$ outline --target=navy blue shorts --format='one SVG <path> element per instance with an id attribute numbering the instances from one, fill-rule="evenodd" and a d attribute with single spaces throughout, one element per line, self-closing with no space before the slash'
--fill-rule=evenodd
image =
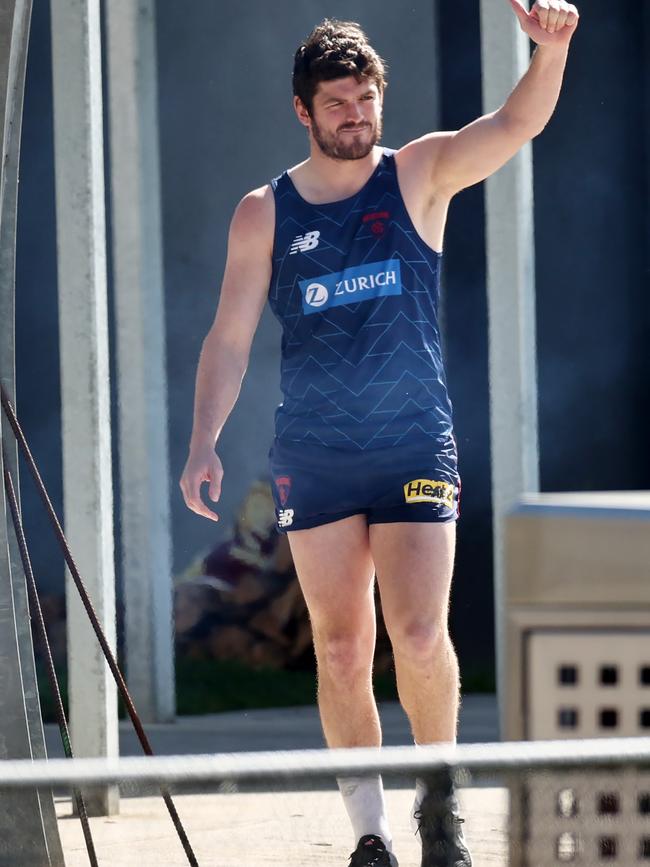
<path id="1" fill-rule="evenodd" d="M 282 532 L 311 528 L 358 514 L 366 515 L 368 523 L 421 522 L 448 522 L 458 519 L 461 482 L 457 468 L 456 441 L 451 437 L 396 448 L 350 451 L 313 444 L 275 440 L 269 453 L 272 486 L 278 529 Z"/>

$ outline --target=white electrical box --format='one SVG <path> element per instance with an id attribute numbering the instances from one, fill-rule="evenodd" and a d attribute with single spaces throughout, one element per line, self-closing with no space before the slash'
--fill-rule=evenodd
<path id="1" fill-rule="evenodd" d="M 536 740 L 650 736 L 650 492 L 609 492 L 588 494 L 543 494 L 526 497 L 506 520 L 505 544 L 504 633 L 499 638 L 506 671 L 499 692 L 504 740 Z M 650 862 L 650 773 L 630 769 L 597 774 L 575 771 L 513 775 L 510 779 L 511 829 L 509 867 L 549 867 L 564 864 L 596 865 L 602 863 L 630 867 Z"/>

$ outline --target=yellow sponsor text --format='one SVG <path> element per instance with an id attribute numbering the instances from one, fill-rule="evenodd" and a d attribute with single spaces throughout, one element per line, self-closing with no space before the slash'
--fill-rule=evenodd
<path id="1" fill-rule="evenodd" d="M 443 481 L 424 479 L 417 479 L 404 484 L 404 491 L 406 503 L 426 502 L 443 504 L 453 509 L 454 504 L 454 485 Z"/>

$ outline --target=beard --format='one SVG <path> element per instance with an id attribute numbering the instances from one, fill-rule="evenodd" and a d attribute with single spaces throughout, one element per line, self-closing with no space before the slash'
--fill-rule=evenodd
<path id="1" fill-rule="evenodd" d="M 354 134 L 343 131 L 349 129 L 355 129 L 356 125 L 351 124 L 340 127 L 336 133 L 330 133 L 322 129 L 313 117 L 312 119 L 311 130 L 315 141 L 322 153 L 329 158 L 340 160 L 357 160 L 365 158 L 372 150 L 382 136 L 382 122 L 380 117 L 374 126 L 370 124 L 365 124 L 359 128 L 360 134 Z"/>

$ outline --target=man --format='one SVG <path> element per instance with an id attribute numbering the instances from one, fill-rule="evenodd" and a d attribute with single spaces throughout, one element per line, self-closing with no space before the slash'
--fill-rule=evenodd
<path id="1" fill-rule="evenodd" d="M 325 738 L 330 747 L 380 746 L 381 731 L 371 684 L 375 633 L 373 588 L 376 575 L 393 649 L 400 700 L 408 716 L 416 745 L 455 741 L 459 699 L 458 663 L 447 629 L 460 481 L 437 324 L 437 307 L 444 228 L 450 199 L 459 191 L 490 176 L 547 125 L 559 95 L 569 44 L 579 19 L 576 7 L 560 0 L 539 0 L 529 14 L 517 0 L 509 0 L 523 30 L 538 44 L 529 69 L 501 108 L 454 132 L 432 132 L 394 152 L 379 147 L 385 79 L 384 65 L 356 23 L 325 20 L 296 51 L 293 78 L 295 112 L 309 135 L 310 157 L 241 200 L 232 219 L 225 273 L 216 318 L 204 342 L 197 374 L 194 422 L 189 457 L 180 483 L 188 508 L 215 521 L 218 516 L 201 501 L 200 484 L 208 481 L 210 499 L 219 500 L 223 470 L 214 446 L 239 393 L 254 333 L 266 298 L 283 326 L 281 383 L 284 399 L 276 413 L 276 434 L 270 456 L 279 530 L 286 532 L 311 618 L 318 671 L 318 702 Z M 350 865 L 395 865 L 380 776 L 338 779 L 357 843 Z M 414 810 L 422 840 L 422 867 L 472 865 L 454 798 L 447 824 L 454 840 L 441 840 L 432 824 L 432 797 L 418 780 Z"/>

